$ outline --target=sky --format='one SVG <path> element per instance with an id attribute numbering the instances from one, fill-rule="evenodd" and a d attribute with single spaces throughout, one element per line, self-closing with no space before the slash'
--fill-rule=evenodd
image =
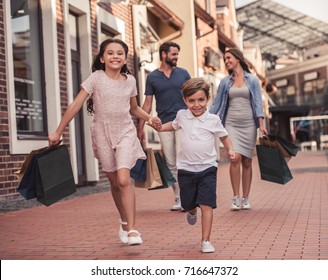
<path id="1" fill-rule="evenodd" d="M 326 0 L 272 0 L 270 1 L 276 2 L 285 6 L 317 19 L 322 21 L 326 23 L 328 23 L 328 1 Z M 247 4 L 256 1 L 254 0 L 235 0 L 236 5 L 236 9 Z"/>

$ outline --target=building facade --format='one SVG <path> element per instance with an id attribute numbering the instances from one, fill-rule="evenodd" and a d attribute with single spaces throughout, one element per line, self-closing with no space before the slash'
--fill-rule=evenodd
<path id="1" fill-rule="evenodd" d="M 18 181 L 14 172 L 19 170 L 27 154 L 33 150 L 48 146 L 47 136 L 49 132 L 55 130 L 62 115 L 79 91 L 81 82 L 91 74 L 92 61 L 98 50 L 99 44 L 106 38 L 113 37 L 123 39 L 129 45 L 128 67 L 137 80 L 140 104 L 142 104 L 146 77 L 148 73 L 159 65 L 158 46 L 165 41 L 175 41 L 181 45 L 181 51 L 178 64 L 188 70 L 192 77 L 202 76 L 212 84 L 212 92 L 215 93 L 220 80 L 224 75 L 222 52 L 219 47 L 220 37 L 217 26 L 217 1 L 213 0 L 146 0 L 5 0 L 0 2 L 0 24 L 1 50 L 0 63 L 1 71 L 0 84 L 1 123 L 0 130 L 0 201 L 14 199 L 21 196 L 17 193 Z M 93 157 L 90 131 L 89 127 L 92 119 L 84 107 L 63 133 L 63 141 L 69 148 L 75 181 L 78 186 L 108 184 L 105 174 L 101 172 L 98 161 Z M 147 145 L 160 148 L 158 138 L 153 131 L 147 132 Z M 233 44 L 226 35 L 222 40 L 227 44 Z"/>

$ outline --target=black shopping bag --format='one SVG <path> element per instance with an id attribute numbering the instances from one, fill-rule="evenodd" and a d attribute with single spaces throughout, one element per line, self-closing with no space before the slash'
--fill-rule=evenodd
<path id="1" fill-rule="evenodd" d="M 261 145 L 256 145 L 256 148 L 261 177 L 262 180 L 264 180 L 280 184 L 285 184 L 293 178 L 288 166 L 281 152 L 278 148 Z"/>
<path id="2" fill-rule="evenodd" d="M 263 145 L 271 147 L 275 147 L 279 149 L 287 161 L 293 156 L 296 156 L 297 152 L 301 149 L 300 148 L 289 141 L 278 135 L 268 135 L 265 137 L 260 137 L 259 140 L 261 145 Z"/>
<path id="3" fill-rule="evenodd" d="M 37 197 L 36 188 L 36 174 L 35 170 L 36 166 L 36 161 L 35 154 L 34 154 L 28 157 L 28 166 L 27 164 L 24 170 L 24 173 L 21 179 L 18 187 L 17 190 L 22 196 L 28 200 L 33 199 Z"/>
<path id="4" fill-rule="evenodd" d="M 76 192 L 76 188 L 69 155 L 68 149 L 66 145 L 61 145 L 57 146 L 54 146 L 44 152 L 41 153 L 34 156 L 36 159 L 35 169 L 37 200 L 48 207 L 61 199 L 66 197 Z"/>
<path id="5" fill-rule="evenodd" d="M 270 139 L 276 140 L 291 156 L 296 156 L 297 152 L 301 149 L 300 148 L 284 138 L 278 135 L 269 135 Z"/>
<path id="6" fill-rule="evenodd" d="M 130 171 L 130 177 L 134 179 L 135 180 L 141 181 L 145 182 L 147 177 L 147 159 L 138 159 L 135 165 Z"/>
<path id="7" fill-rule="evenodd" d="M 156 189 L 160 189 L 167 188 L 173 185 L 176 181 L 171 172 L 167 166 L 166 162 L 164 158 L 160 153 L 159 151 L 156 151 L 154 154 L 161 178 L 163 185 L 155 188 L 149 189 L 151 190 Z"/>

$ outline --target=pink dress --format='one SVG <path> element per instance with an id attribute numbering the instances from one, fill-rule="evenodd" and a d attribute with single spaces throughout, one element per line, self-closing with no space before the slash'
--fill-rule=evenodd
<path id="1" fill-rule="evenodd" d="M 145 159 L 146 157 L 139 140 L 137 137 L 137 131 L 129 111 L 130 109 L 130 98 L 137 95 L 136 82 L 135 78 L 131 75 L 126 75 L 126 80 L 115 80 L 111 79 L 101 70 L 97 70 L 90 75 L 81 85 L 84 90 L 93 98 L 95 112 L 91 126 L 92 144 L 95 157 L 100 161 L 102 168 L 105 172 L 113 172 L 119 169 L 124 168 L 132 169 L 138 159 Z"/>

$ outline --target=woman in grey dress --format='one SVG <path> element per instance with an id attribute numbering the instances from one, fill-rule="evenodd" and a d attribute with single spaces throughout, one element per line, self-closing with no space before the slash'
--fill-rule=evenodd
<path id="1" fill-rule="evenodd" d="M 224 58 L 226 68 L 230 75 L 224 78 L 220 83 L 216 97 L 209 112 L 219 115 L 232 141 L 233 147 L 236 154 L 236 160 L 231 162 L 230 167 L 230 176 L 233 192 L 233 196 L 231 210 L 250 209 L 249 196 L 252 178 L 252 158 L 257 136 L 257 127 L 263 135 L 267 135 L 268 133 L 264 126 L 263 120 L 264 116 L 263 112 L 261 90 L 257 75 L 251 74 L 246 61 L 241 51 L 235 48 L 230 48 L 225 51 Z M 240 180 L 242 183 L 242 200 L 240 197 Z"/>

